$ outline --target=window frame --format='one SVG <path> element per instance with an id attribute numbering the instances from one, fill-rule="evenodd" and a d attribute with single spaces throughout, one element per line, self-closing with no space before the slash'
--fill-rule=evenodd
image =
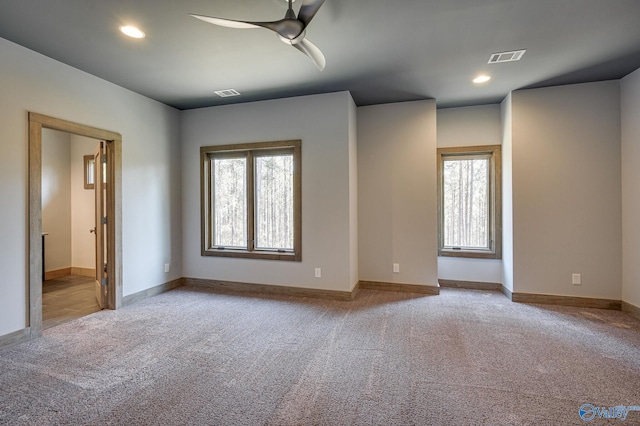
<path id="1" fill-rule="evenodd" d="M 501 145 L 483 145 L 481 146 L 473 146 L 446 148 L 437 148 L 437 183 L 438 231 L 438 256 L 447 257 L 494 259 L 502 259 L 502 190 Z M 476 248 L 463 248 L 445 247 L 444 242 L 444 169 L 443 164 L 445 160 L 457 157 L 470 157 L 480 155 L 489 155 L 489 221 L 490 249 Z"/>
<path id="2" fill-rule="evenodd" d="M 89 172 L 89 168 L 90 164 L 95 163 L 95 159 L 94 155 L 83 155 L 84 175 L 84 189 L 94 189 L 95 185 L 94 186 L 95 176 L 95 164 L 92 165 L 91 172 Z"/>
<path id="3" fill-rule="evenodd" d="M 258 142 L 200 147 L 201 191 L 201 256 L 208 256 L 275 260 L 300 262 L 302 258 L 302 223 L 301 164 L 301 140 L 288 140 L 282 141 Z M 276 155 L 280 153 L 289 153 L 293 155 L 293 223 L 294 231 L 292 251 L 255 249 L 255 206 L 257 202 L 255 198 L 254 158 L 266 155 Z M 247 248 L 221 248 L 213 245 L 213 205 L 212 162 L 215 157 L 225 158 L 242 157 L 247 157 L 246 172 L 246 188 L 247 220 L 246 224 Z"/>

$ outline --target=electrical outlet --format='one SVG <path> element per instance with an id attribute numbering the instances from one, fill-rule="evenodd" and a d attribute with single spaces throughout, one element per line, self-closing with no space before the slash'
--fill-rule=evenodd
<path id="1" fill-rule="evenodd" d="M 398 263 L 394 263 L 393 266 L 393 272 L 395 273 L 399 273 L 400 271 L 400 267 Z"/>
<path id="2" fill-rule="evenodd" d="M 321 278 L 321 268 L 315 268 L 315 278 Z"/>
<path id="3" fill-rule="evenodd" d="M 164 272 L 167 273 L 170 271 L 170 263 L 165 263 L 164 266 Z"/>
<path id="4" fill-rule="evenodd" d="M 572 284 L 575 285 L 581 285 L 581 274 L 575 273 L 573 274 L 572 275 Z"/>

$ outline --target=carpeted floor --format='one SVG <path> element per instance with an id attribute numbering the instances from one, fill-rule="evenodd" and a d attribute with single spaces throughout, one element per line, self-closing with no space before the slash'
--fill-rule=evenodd
<path id="1" fill-rule="evenodd" d="M 288 297 L 237 296 L 184 287 L 115 311 L 104 311 L 46 330 L 43 338 L 0 350 L 0 424 L 33 425 L 62 424 L 181 425 L 455 425 L 584 424 L 577 411 L 585 402 L 598 407 L 640 406 L 640 322 L 624 312 L 511 303 L 500 293 L 443 288 L 440 297 L 362 290 L 353 303 Z M 623 424 L 640 424 L 640 411 L 631 411 Z M 617 422 L 596 417 L 590 424 Z"/>

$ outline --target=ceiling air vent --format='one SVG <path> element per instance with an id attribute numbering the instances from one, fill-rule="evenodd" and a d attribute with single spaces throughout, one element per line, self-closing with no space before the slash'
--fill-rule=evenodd
<path id="1" fill-rule="evenodd" d="M 224 98 L 225 97 L 239 96 L 240 94 L 239 92 L 234 89 L 227 89 L 223 90 L 215 91 L 214 93 L 219 96 Z"/>
<path id="2" fill-rule="evenodd" d="M 488 64 L 508 62 L 516 61 L 520 60 L 526 51 L 527 50 L 516 50 L 518 51 L 513 51 L 497 53 L 492 54 L 489 59 Z"/>

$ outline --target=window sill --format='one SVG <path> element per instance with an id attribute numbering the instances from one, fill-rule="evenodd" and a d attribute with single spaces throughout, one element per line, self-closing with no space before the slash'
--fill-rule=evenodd
<path id="1" fill-rule="evenodd" d="M 290 261 L 300 262 L 302 260 L 300 253 L 269 251 L 250 251 L 234 249 L 219 249 L 212 248 L 202 251 L 201 255 L 204 256 L 223 257 L 232 258 L 260 259 L 267 260 Z"/>
<path id="2" fill-rule="evenodd" d="M 438 249 L 438 256 L 445 257 L 469 258 L 490 259 L 500 259 L 502 258 L 501 254 L 493 251 L 485 250 L 465 250 L 443 249 Z"/>

